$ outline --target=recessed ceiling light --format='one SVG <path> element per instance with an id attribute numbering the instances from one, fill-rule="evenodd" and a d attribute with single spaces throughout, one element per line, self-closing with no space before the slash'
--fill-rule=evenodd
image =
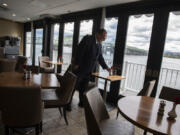
<path id="1" fill-rule="evenodd" d="M 29 18 L 27 18 L 27 20 L 32 20 Z"/>
<path id="2" fill-rule="evenodd" d="M 14 17 L 17 15 L 14 13 L 11 15 Z"/>
<path id="3" fill-rule="evenodd" d="M 5 3 L 1 4 L 5 7 L 7 7 L 9 5 Z"/>

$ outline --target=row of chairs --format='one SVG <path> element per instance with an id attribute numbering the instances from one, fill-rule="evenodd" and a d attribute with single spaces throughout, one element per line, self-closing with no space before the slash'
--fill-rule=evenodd
<path id="1" fill-rule="evenodd" d="M 23 56 L 19 56 L 18 55 L 17 60 L 13 60 L 2 58 L 0 58 L 0 72 L 24 72 L 24 65 L 28 64 L 27 63 L 27 57 Z M 45 73 L 54 73 L 54 68 L 52 64 L 49 64 L 42 61 L 48 61 L 50 60 L 48 56 L 40 56 L 38 57 L 39 63 L 39 67 L 36 67 L 39 69 L 35 69 L 39 71 L 35 71 L 36 72 Z M 34 71 L 33 69 L 35 68 L 30 66 L 31 70 L 33 70 Z"/>
<path id="2" fill-rule="evenodd" d="M 69 103 L 72 93 L 74 89 L 77 77 L 72 73 L 68 71 L 62 76 L 58 76 L 61 85 L 58 89 L 50 91 L 42 90 L 38 87 L 26 88 L 0 87 L 1 91 L 0 96 L 0 109 L 2 112 L 2 121 L 5 126 L 5 131 L 6 135 L 9 135 L 9 129 L 35 127 L 35 131 L 37 135 L 41 132 L 42 132 L 42 119 L 43 109 L 46 108 L 59 108 L 61 114 L 62 116 L 61 108 L 63 108 L 63 114 L 66 124 L 68 124 L 68 122 L 66 116 L 66 111 L 65 106 Z"/>

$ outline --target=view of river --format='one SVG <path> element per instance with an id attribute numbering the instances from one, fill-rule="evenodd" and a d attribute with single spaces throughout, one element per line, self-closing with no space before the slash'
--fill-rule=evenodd
<path id="1" fill-rule="evenodd" d="M 180 59 L 171 58 L 163 57 L 162 67 L 165 68 L 175 69 L 180 70 Z M 142 56 L 130 55 L 126 55 L 125 57 L 125 61 L 131 62 L 133 63 L 142 64 L 146 65 L 147 61 L 147 56 Z"/>
<path id="2" fill-rule="evenodd" d="M 144 81 L 146 67 L 147 61 L 147 56 L 128 55 L 125 55 L 122 76 L 123 74 L 126 78 L 126 79 L 121 81 L 121 90 L 119 91 L 128 90 L 135 91 L 136 93 L 140 90 L 142 89 Z M 180 59 L 177 59 L 164 57 L 163 60 L 161 69 L 162 69 L 160 73 L 160 77 L 158 85 L 158 95 L 162 87 L 162 86 L 166 86 L 174 88 L 180 89 L 180 83 L 179 85 L 180 79 Z M 104 57 L 107 64 L 108 62 L 108 66 L 111 66 L 113 59 L 113 55 L 108 54 L 104 54 Z M 103 89 L 103 82 L 104 81 L 100 80 L 98 86 Z M 100 72 L 104 72 L 103 71 L 100 67 Z"/>
<path id="3" fill-rule="evenodd" d="M 135 91 L 137 92 L 142 89 L 144 81 L 146 67 L 147 61 L 147 56 L 127 55 L 125 55 L 125 57 L 124 62 L 125 62 L 123 71 L 123 75 L 126 76 L 126 79 L 122 81 L 121 85 L 121 89 L 123 89 Z M 160 80 L 158 86 L 158 90 L 159 92 L 162 87 L 163 86 L 167 86 L 175 88 L 180 88 L 180 84 L 178 83 L 180 80 L 180 59 L 177 59 L 164 57 L 163 59 L 162 68 L 163 69 L 160 75 Z M 70 63 L 71 57 L 71 48 L 65 47 L 64 48 L 63 56 L 64 62 Z M 107 63 L 110 68 L 113 62 L 113 54 L 109 53 L 105 53 L 107 54 L 103 54 L 106 62 Z M 98 87 L 102 89 L 104 88 L 104 80 L 99 79 Z M 62 73 L 65 72 L 65 71 L 68 66 L 69 65 L 63 65 L 62 69 Z M 57 56 L 57 51 L 54 51 L 53 54 L 54 56 L 52 57 L 56 59 L 53 60 L 56 60 Z M 108 73 L 107 71 L 103 70 L 100 67 L 100 72 Z"/>

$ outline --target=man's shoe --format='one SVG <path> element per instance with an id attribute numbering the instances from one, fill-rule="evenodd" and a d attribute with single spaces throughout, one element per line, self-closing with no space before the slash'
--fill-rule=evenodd
<path id="1" fill-rule="evenodd" d="M 79 107 L 83 108 L 83 106 L 84 108 L 83 103 L 79 102 L 78 105 Z"/>

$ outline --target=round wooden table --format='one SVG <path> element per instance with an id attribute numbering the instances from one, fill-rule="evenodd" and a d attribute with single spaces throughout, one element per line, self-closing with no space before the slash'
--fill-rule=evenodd
<path id="1" fill-rule="evenodd" d="M 180 135 L 180 105 L 177 105 L 176 108 L 177 117 L 174 121 L 172 120 L 168 120 L 168 112 L 172 109 L 173 103 L 168 101 L 166 101 L 166 104 L 164 114 L 163 116 L 158 115 L 159 104 L 161 99 L 151 98 L 152 97 L 134 96 L 128 96 L 123 98 L 118 101 L 118 108 L 122 116 L 135 125 L 145 130 L 154 134 L 170 135 Z"/>

